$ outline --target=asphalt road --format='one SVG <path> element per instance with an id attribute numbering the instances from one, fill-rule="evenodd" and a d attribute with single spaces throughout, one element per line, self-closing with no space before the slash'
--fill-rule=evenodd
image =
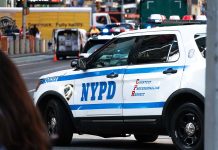
<path id="1" fill-rule="evenodd" d="M 134 138 L 133 136 L 129 137 L 121 138 L 111 138 L 105 139 L 100 137 L 87 135 L 74 135 L 71 146 L 65 147 L 55 147 L 52 149 L 57 150 L 72 150 L 70 149 L 77 150 L 143 150 L 176 150 L 175 146 L 173 145 L 171 140 L 169 137 L 165 136 L 159 136 L 159 138 L 153 143 L 137 143 Z M 71 59 L 54 62 L 53 61 L 51 56 L 34 56 L 34 57 L 12 58 L 21 74 L 26 84 L 29 94 L 32 96 L 35 89 L 38 78 L 42 75 L 61 70 L 66 69 L 70 69 L 70 63 Z"/>
<path id="2" fill-rule="evenodd" d="M 22 58 L 24 59 L 23 61 L 15 62 L 15 63 L 23 78 L 26 84 L 29 94 L 32 96 L 35 90 L 37 82 L 40 76 L 57 71 L 63 70 L 66 69 L 70 69 L 70 59 L 66 60 L 65 60 L 54 62 L 51 57 L 51 59 L 41 60 L 37 61 L 37 58 L 36 60 L 32 59 L 34 61 L 25 61 L 26 58 Z"/>

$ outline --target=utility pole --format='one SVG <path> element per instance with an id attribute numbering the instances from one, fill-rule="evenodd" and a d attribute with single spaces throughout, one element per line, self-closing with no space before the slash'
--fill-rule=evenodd
<path id="1" fill-rule="evenodd" d="M 205 136 L 204 140 L 205 140 L 204 149 L 207 150 L 217 150 L 218 146 L 218 12 L 218 1 L 216 0 L 207 0 L 207 19 L 208 23 L 207 26 L 207 51 L 206 66 L 207 64 L 206 71 L 206 88 L 205 113 Z"/>
<path id="2" fill-rule="evenodd" d="M 124 23 L 124 13 L 125 15 L 124 10 L 123 4 L 124 6 L 124 0 L 121 0 L 121 22 Z"/>
<path id="3" fill-rule="evenodd" d="M 23 0 L 22 15 L 22 26 L 23 34 L 23 38 L 24 46 L 23 44 L 24 48 L 24 54 L 26 51 L 26 22 L 27 8 L 28 10 L 27 4 L 27 0 Z"/>

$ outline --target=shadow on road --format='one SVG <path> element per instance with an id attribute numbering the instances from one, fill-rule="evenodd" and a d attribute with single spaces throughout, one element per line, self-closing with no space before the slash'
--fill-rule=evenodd
<path id="1" fill-rule="evenodd" d="M 78 150 L 176 150 L 175 146 L 173 144 L 165 143 L 139 143 L 134 140 L 130 140 L 104 139 L 78 139 L 74 138 L 72 143 L 70 147 L 57 147 L 53 150 L 65 150 L 69 149 Z"/>

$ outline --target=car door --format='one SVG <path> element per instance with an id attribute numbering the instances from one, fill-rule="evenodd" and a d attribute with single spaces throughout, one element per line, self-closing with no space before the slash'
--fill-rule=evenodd
<path id="1" fill-rule="evenodd" d="M 142 122 L 142 125 L 151 121 L 158 121 L 155 119 L 151 119 L 151 117 L 157 116 L 161 115 L 164 104 L 167 99 L 175 90 L 179 89 L 182 76 L 184 68 L 185 58 L 185 53 L 182 44 L 182 40 L 179 32 L 173 31 L 160 31 L 158 32 L 149 32 L 144 35 L 137 37 L 140 39 L 134 52 L 131 59 L 132 65 L 129 66 L 124 76 L 124 85 L 123 92 L 125 92 L 123 110 L 124 122 L 133 123 L 137 120 L 138 123 Z"/>
<path id="2" fill-rule="evenodd" d="M 78 73 L 79 79 L 75 79 L 74 90 L 74 102 L 73 106 L 75 117 L 93 117 L 116 116 L 122 116 L 122 110 L 123 96 L 122 92 L 123 84 L 123 78 L 125 71 L 127 67 L 127 60 L 129 52 L 134 45 L 134 38 L 118 38 L 97 51 L 91 55 L 87 61 L 87 65 L 88 69 L 84 71 L 79 69 Z"/>

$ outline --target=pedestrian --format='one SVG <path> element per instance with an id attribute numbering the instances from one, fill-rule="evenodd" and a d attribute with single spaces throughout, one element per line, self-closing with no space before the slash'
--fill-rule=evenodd
<path id="1" fill-rule="evenodd" d="M 22 40 L 23 36 L 23 26 L 21 26 L 21 28 L 19 30 L 19 36 Z"/>
<path id="2" fill-rule="evenodd" d="M 47 150 L 51 149 L 49 137 L 44 124 L 38 111 L 28 93 L 24 83 L 16 67 L 8 57 L 0 50 L 0 84 L 1 82 L 0 91 L 0 149 L 11 150 L 16 150 L 14 149 L 21 150 Z"/>
<path id="3" fill-rule="evenodd" d="M 35 37 L 38 35 L 36 34 L 40 34 L 39 30 L 36 26 L 35 23 L 31 29 L 30 27 L 30 31 L 29 31 L 31 35 L 33 35 Z"/>
<path id="4" fill-rule="evenodd" d="M 207 4 L 206 1 L 203 1 L 201 5 L 200 11 L 201 9 L 201 15 L 206 15 Z"/>
<path id="5" fill-rule="evenodd" d="M 97 26 L 93 26 L 90 32 L 91 37 L 93 35 L 98 35 L 100 32 L 98 28 L 95 27 Z"/>
<path id="6" fill-rule="evenodd" d="M 8 25 L 5 30 L 5 35 L 7 36 L 11 36 L 13 32 L 11 26 Z"/>

